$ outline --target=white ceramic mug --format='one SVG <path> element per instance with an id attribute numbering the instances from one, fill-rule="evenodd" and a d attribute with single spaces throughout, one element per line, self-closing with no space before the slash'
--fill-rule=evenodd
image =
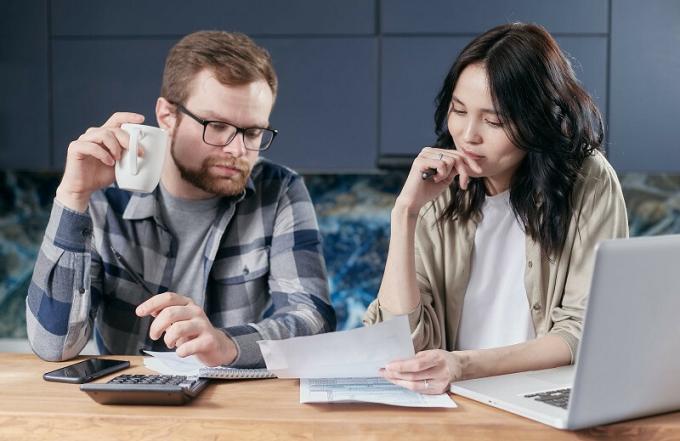
<path id="1" fill-rule="evenodd" d="M 116 182 L 120 188 L 132 191 L 149 193 L 153 191 L 159 183 L 166 155 L 169 138 L 167 132 L 163 129 L 146 125 L 125 123 L 120 127 L 130 135 L 128 150 L 124 151 L 120 160 L 116 162 L 115 169 Z M 143 150 L 143 156 L 138 156 L 138 149 L 140 145 Z"/>

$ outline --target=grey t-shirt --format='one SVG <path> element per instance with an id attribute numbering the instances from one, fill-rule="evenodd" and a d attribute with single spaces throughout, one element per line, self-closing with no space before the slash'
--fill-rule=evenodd
<path id="1" fill-rule="evenodd" d="M 205 249 L 210 228 L 217 218 L 220 196 L 202 200 L 191 200 L 174 197 L 160 184 L 159 200 L 163 219 L 173 235 L 177 244 L 177 256 L 172 278 L 172 284 L 170 290 L 190 298 L 197 304 L 203 306 L 205 299 L 203 289 L 206 276 L 204 266 L 204 259 Z"/>

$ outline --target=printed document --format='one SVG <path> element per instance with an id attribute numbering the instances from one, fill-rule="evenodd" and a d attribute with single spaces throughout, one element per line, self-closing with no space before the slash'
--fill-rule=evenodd
<path id="1" fill-rule="evenodd" d="M 392 361 L 410 358 L 415 355 L 407 316 L 403 315 L 372 326 L 345 331 L 279 340 L 258 341 L 268 370 L 273 372 L 280 378 L 301 378 L 300 399 L 301 403 L 324 402 L 362 402 L 421 407 L 457 407 L 448 394 L 434 395 L 422 395 L 392 384 L 379 377 L 378 370 Z"/>
<path id="2" fill-rule="evenodd" d="M 323 379 L 300 379 L 300 403 L 340 403 L 361 402 L 413 407 L 430 407 L 457 408 L 455 402 L 446 394 L 432 395 L 420 394 L 393 384 L 381 377 L 377 378 L 345 378 Z"/>

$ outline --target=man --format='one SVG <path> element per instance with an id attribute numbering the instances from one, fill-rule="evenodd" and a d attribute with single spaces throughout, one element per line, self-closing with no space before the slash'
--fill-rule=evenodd
<path id="1" fill-rule="evenodd" d="M 330 304 L 319 230 L 309 196 L 301 178 L 290 170 L 259 157 L 259 152 L 269 147 L 276 134 L 268 124 L 277 89 L 277 79 L 268 53 L 244 35 L 210 31 L 190 34 L 175 45 L 166 60 L 161 95 L 155 106 L 159 126 L 167 130 L 171 141 L 159 187 L 153 193 L 143 194 L 120 190 L 114 183 L 114 165 L 128 145 L 129 137 L 121 128 L 122 123 L 142 123 L 143 115 L 116 112 L 102 127 L 91 128 L 69 145 L 64 175 L 59 186 L 27 298 L 27 322 L 29 341 L 37 355 L 48 360 L 63 360 L 77 356 L 93 333 L 101 353 L 137 354 L 140 349 L 175 350 L 179 356 L 196 355 L 204 364 L 255 368 L 264 364 L 256 341 L 314 334 L 335 330 L 335 314 Z M 129 269 L 114 255 L 119 252 Z M 147 294 L 141 282 L 157 295 Z"/>

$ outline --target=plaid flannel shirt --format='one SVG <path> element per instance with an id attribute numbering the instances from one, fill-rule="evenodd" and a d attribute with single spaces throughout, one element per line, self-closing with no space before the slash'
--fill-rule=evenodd
<path id="1" fill-rule="evenodd" d="M 163 222 L 156 191 L 149 194 L 132 193 L 113 186 L 92 194 L 88 210 L 83 214 L 70 210 L 55 201 L 35 267 L 26 302 L 27 327 L 29 340 L 35 353 L 46 360 L 64 360 L 77 356 L 94 332 L 99 351 L 104 354 L 138 354 L 140 349 L 168 350 L 162 340 L 152 342 L 147 335 L 152 318 L 138 318 L 134 308 L 150 297 L 115 260 L 113 246 L 155 293 L 173 291 L 171 284 L 177 252 L 176 241 Z M 260 159 L 255 165 L 245 191 L 238 197 L 226 197 L 221 200 L 217 218 L 210 228 L 203 257 L 204 278 L 195 281 L 203 286 L 203 307 L 212 324 L 236 342 L 238 354 L 232 365 L 240 367 L 261 367 L 264 363 L 256 340 L 286 338 L 335 330 L 335 314 L 329 300 L 329 292 L 319 230 L 311 200 L 301 177 L 285 167 Z"/>

